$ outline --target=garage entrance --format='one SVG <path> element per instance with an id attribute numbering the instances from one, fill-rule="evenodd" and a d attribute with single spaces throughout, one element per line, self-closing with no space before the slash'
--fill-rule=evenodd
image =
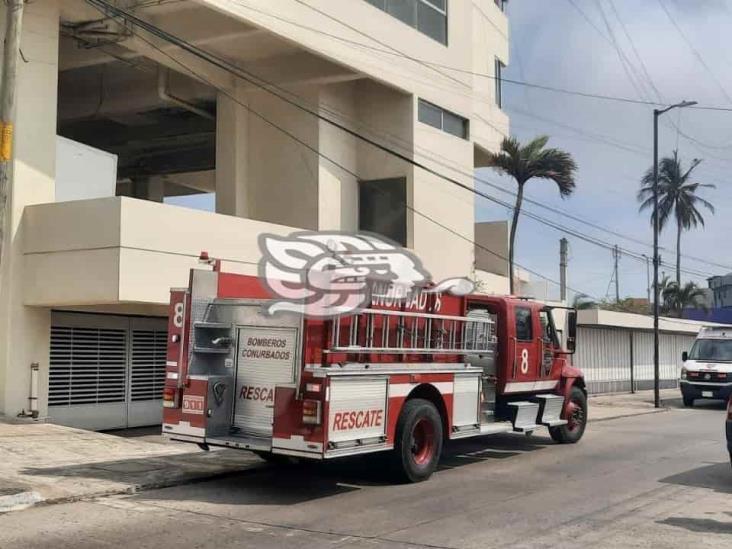
<path id="1" fill-rule="evenodd" d="M 52 422 L 85 429 L 100 430 L 161 424 L 162 406 L 162 390 L 164 385 L 167 337 L 167 320 L 162 318 L 52 312 L 49 382 L 49 415 Z"/>

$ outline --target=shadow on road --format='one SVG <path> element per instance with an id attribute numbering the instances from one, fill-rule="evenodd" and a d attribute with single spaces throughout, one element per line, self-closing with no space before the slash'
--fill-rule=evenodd
<path id="1" fill-rule="evenodd" d="M 715 410 L 726 411 L 727 401 L 723 400 L 705 399 L 700 399 L 696 400 L 693 407 L 685 407 L 680 397 L 677 399 L 665 399 L 661 402 L 664 407 L 678 409 L 686 409 L 690 411 L 694 409 L 707 410 Z"/>
<path id="2" fill-rule="evenodd" d="M 396 483 L 389 469 L 387 455 L 376 454 L 322 462 L 306 462 L 288 465 L 271 465 L 246 472 L 231 475 L 216 481 L 223 489 L 211 491 L 210 486 L 203 487 L 189 486 L 185 491 L 184 500 L 227 505 L 288 505 L 306 502 L 376 486 L 389 486 Z M 505 459 L 524 453 L 539 450 L 552 443 L 548 437 L 525 437 L 506 435 L 495 435 L 488 438 L 468 439 L 447 444 L 438 470 L 447 470 L 482 462 Z M 181 500 L 181 489 L 171 488 L 154 492 L 154 500 Z M 144 492 L 133 497 L 143 502 L 147 498 Z"/>
<path id="3" fill-rule="evenodd" d="M 218 450 L 209 453 L 199 452 L 174 455 L 148 456 L 51 467 L 28 467 L 23 470 L 24 475 L 70 479 L 82 487 L 99 480 L 105 491 L 113 491 L 119 488 L 141 486 L 147 488 L 188 484 L 214 479 L 226 489 L 218 490 L 213 497 L 210 490 L 192 488 L 186 489 L 185 499 L 205 498 L 207 502 L 214 498 L 216 502 L 265 505 L 288 505 L 332 496 L 370 486 L 386 486 L 396 484 L 389 465 L 390 454 L 374 454 L 321 462 L 305 462 L 289 465 L 265 465 L 257 456 L 242 450 Z M 479 463 L 501 460 L 542 449 L 553 442 L 547 437 L 526 437 L 518 435 L 495 435 L 451 442 L 445 445 L 439 470 L 448 470 Z M 156 498 L 180 498 L 180 491 L 173 488 L 156 493 Z"/>
<path id="4" fill-rule="evenodd" d="M 661 479 L 660 482 L 690 487 L 703 488 L 726 494 L 732 494 L 732 471 L 728 462 L 710 464 Z"/>
<path id="5" fill-rule="evenodd" d="M 690 518 L 680 517 L 670 517 L 660 521 L 655 521 L 659 524 L 669 525 L 683 528 L 693 532 L 702 533 L 721 534 L 732 534 L 732 522 L 724 522 L 711 519 Z"/>

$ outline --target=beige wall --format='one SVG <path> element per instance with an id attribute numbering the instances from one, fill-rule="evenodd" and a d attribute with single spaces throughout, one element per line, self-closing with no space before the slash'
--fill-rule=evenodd
<path id="1" fill-rule="evenodd" d="M 0 412 L 13 415 L 27 405 L 30 362 L 41 363 L 42 395 L 46 394 L 50 319 L 49 307 L 146 313 L 161 311 L 171 286 L 186 285 L 188 273 L 202 249 L 224 260 L 224 269 L 254 274 L 259 256 L 255 238 L 264 231 L 283 235 L 297 228 L 355 230 L 358 225 L 358 180 L 406 177 L 409 204 L 421 214 L 408 213 L 408 245 L 419 255 L 436 280 L 474 273 L 474 199 L 473 194 L 377 149 L 265 93 L 235 84 L 232 76 L 185 58 L 244 105 L 219 92 L 217 129 L 216 214 L 131 199 L 115 198 L 54 204 L 56 108 L 58 59 L 58 8 L 54 0 L 38 0 L 27 5 L 22 48 L 28 63 L 20 63 L 10 250 L 4 259 L 0 295 Z M 344 68 L 343 73 L 311 71 L 314 77 L 287 89 L 312 108 L 472 188 L 476 150 L 494 148 L 507 129 L 508 119 L 495 105 L 493 80 L 469 74 L 475 72 L 492 74 L 494 57 L 508 61 L 507 20 L 491 0 L 452 0 L 449 4 L 449 43 L 446 47 L 361 0 L 277 0 L 252 0 L 246 4 L 220 0 L 200 2 L 282 38 L 303 50 L 290 58 L 295 65 L 305 52 L 318 55 L 332 68 Z M 470 119 L 471 135 L 466 141 L 417 122 L 417 102 L 420 97 Z M 334 161 L 324 159 L 247 110 L 257 111 Z M 124 43 L 160 61 L 171 62 L 134 38 Z M 490 289 L 502 294 L 505 279 L 485 274 Z M 323 34 L 332 34 L 370 47 L 359 47 Z M 288 76 L 288 66 L 279 58 L 278 74 Z M 84 4 L 66 4 L 64 9 L 82 11 Z M 291 73 L 308 73 L 293 64 Z M 436 65 L 461 69 L 454 72 Z"/>
<path id="2" fill-rule="evenodd" d="M 475 241 L 476 245 L 475 250 L 475 263 L 476 269 L 480 269 L 500 276 L 507 277 L 509 272 L 508 261 L 508 251 L 509 233 L 507 221 L 498 221 L 494 222 L 480 222 L 475 224 Z"/>
<path id="3" fill-rule="evenodd" d="M 168 303 L 170 287 L 187 287 L 189 270 L 197 265 L 200 252 L 205 250 L 213 257 L 222 259 L 224 270 L 256 275 L 259 256 L 257 238 L 261 233 L 288 234 L 296 228 L 123 197 L 31 206 L 27 208 L 23 226 L 27 236 L 24 248 L 25 270 L 32 279 L 24 288 L 23 299 L 27 305 L 60 307 L 93 306 L 108 304 L 132 303 L 157 305 Z"/>
<path id="4" fill-rule="evenodd" d="M 57 56 L 59 23 L 56 3 L 51 0 L 39 0 L 25 5 L 21 45 L 26 62 L 18 62 L 17 99 L 14 158 L 12 165 L 13 182 L 10 191 L 8 244 L 0 272 L 0 413 L 13 416 L 28 408 L 31 362 L 40 364 L 41 394 L 47 393 L 50 326 L 50 313 L 47 309 L 27 307 L 23 303 L 23 288 L 27 283 L 22 254 L 22 244 L 26 237 L 22 221 L 25 205 L 54 200 L 55 157 L 56 145 Z M 45 413 L 45 402 L 41 401 L 41 414 Z M 4 19 L 5 6 L 0 9 Z"/>

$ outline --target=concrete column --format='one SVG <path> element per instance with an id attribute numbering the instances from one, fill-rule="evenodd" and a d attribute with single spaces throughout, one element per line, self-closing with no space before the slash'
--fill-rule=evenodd
<path id="1" fill-rule="evenodd" d="M 132 197 L 162 203 L 164 199 L 164 180 L 160 178 L 141 177 L 132 179 Z"/>
<path id="2" fill-rule="evenodd" d="M 40 364 L 40 416 L 47 415 L 47 389 L 50 335 L 50 310 L 23 306 L 24 286 L 34 282 L 23 275 L 23 212 L 26 205 L 55 201 L 55 183 L 59 18 L 59 10 L 56 0 L 38 0 L 25 5 L 21 47 L 24 59 L 18 65 L 17 100 L 13 176 L 10 199 L 7 253 L 2 264 L 2 286 L 0 290 L 0 413 L 15 417 L 22 409 L 28 410 L 31 363 L 36 362 Z M 4 5 L 0 11 L 5 17 Z"/>
<path id="3" fill-rule="evenodd" d="M 248 188 L 248 156 L 249 152 L 248 141 L 249 120 L 248 111 L 241 105 L 219 91 L 217 98 L 216 159 L 216 212 L 223 214 L 241 217 L 250 217 L 250 206 L 247 194 Z"/>

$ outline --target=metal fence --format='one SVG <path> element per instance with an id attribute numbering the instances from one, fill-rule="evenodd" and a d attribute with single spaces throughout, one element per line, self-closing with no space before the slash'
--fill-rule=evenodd
<path id="1" fill-rule="evenodd" d="M 645 330 L 603 327 L 578 326 L 577 349 L 573 362 L 585 372 L 588 391 L 594 393 L 627 392 L 633 389 L 640 390 L 653 388 L 653 332 Z M 695 339 L 695 334 L 660 333 L 660 388 L 677 388 L 682 363 L 681 356 L 682 352 L 690 349 Z"/>

